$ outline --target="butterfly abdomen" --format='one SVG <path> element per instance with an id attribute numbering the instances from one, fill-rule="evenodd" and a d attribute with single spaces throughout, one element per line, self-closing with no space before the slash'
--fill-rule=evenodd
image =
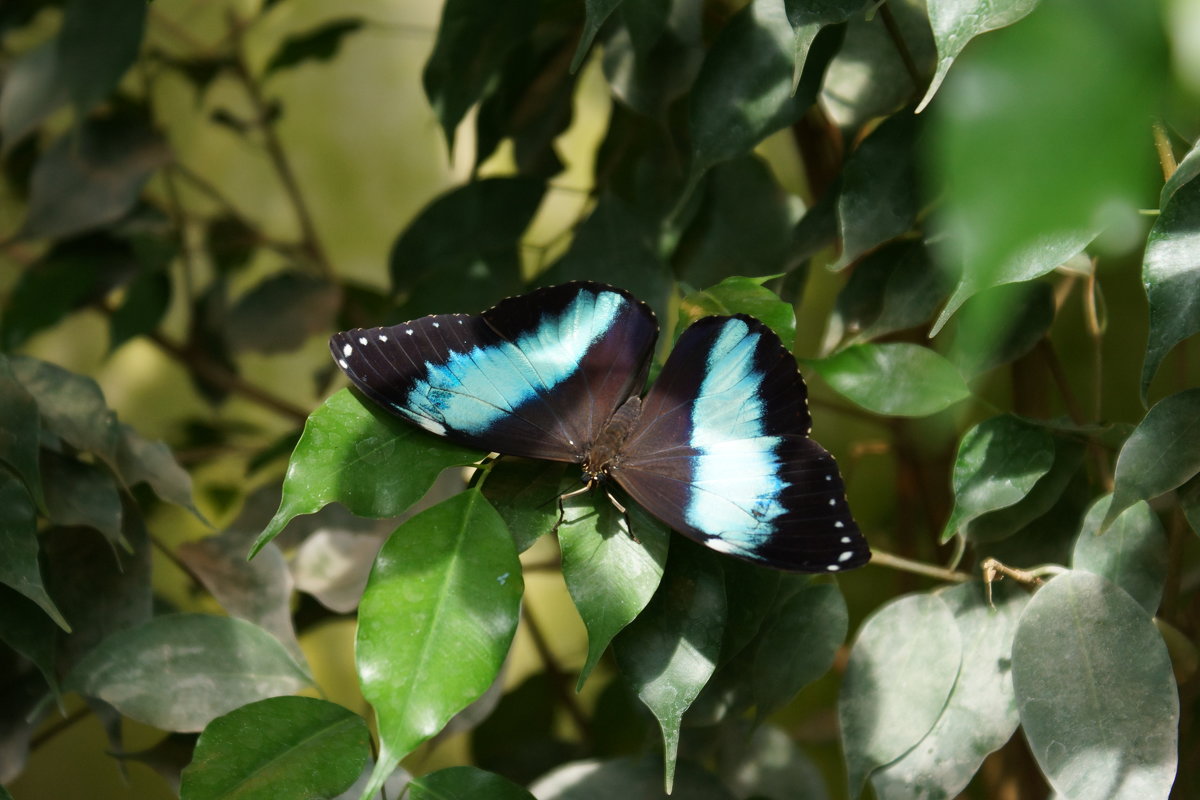
<path id="1" fill-rule="evenodd" d="M 629 435 L 637 425 L 641 415 L 641 398 L 635 395 L 622 404 L 605 425 L 590 449 L 585 455 L 583 463 L 583 471 L 589 478 L 599 478 L 613 468 L 619 465 L 620 453 Z"/>

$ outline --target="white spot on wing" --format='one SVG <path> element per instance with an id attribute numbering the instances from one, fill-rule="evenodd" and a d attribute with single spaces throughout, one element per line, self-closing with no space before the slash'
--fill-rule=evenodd
<path id="1" fill-rule="evenodd" d="M 337 362 L 342 369 L 346 369 L 348 368 L 348 364 L 346 360 L 344 359 L 338 359 L 338 362 Z"/>
<path id="2" fill-rule="evenodd" d="M 440 327 L 440 324 L 437 322 L 433 322 L 431 327 L 438 328 Z"/>
<path id="3" fill-rule="evenodd" d="M 848 544 L 852 541 L 850 537 L 841 537 L 840 542 L 844 544 Z"/>
<path id="4" fill-rule="evenodd" d="M 827 570 L 831 572 L 835 572 L 840 570 L 839 566 L 835 564 L 834 564 L 827 566 Z"/>
<path id="5" fill-rule="evenodd" d="M 389 338 L 388 336 L 384 334 L 380 334 L 377 339 L 381 342 L 387 342 Z"/>
<path id="6" fill-rule="evenodd" d="M 344 356 L 349 357 L 353 351 L 352 347 L 349 343 L 345 343 L 342 350 Z"/>
<path id="7" fill-rule="evenodd" d="M 834 506 L 836 505 L 836 501 L 834 498 L 830 498 L 829 503 L 830 506 Z"/>
<path id="8" fill-rule="evenodd" d="M 415 332 L 410 328 L 405 330 L 406 334 L 411 336 Z"/>
<path id="9" fill-rule="evenodd" d="M 364 346 L 368 344 L 368 341 L 366 337 L 359 337 L 359 343 Z"/>
<path id="10" fill-rule="evenodd" d="M 838 558 L 839 563 L 845 562 L 850 559 L 853 555 L 853 551 L 845 551 L 840 554 Z"/>
<path id="11" fill-rule="evenodd" d="M 835 528 L 842 528 L 844 527 L 844 523 L 840 521 L 836 521 L 834 525 Z"/>

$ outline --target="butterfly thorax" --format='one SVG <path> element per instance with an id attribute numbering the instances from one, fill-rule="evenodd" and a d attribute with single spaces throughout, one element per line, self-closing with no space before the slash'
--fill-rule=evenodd
<path id="1" fill-rule="evenodd" d="M 585 476 L 591 479 L 598 479 L 608 474 L 611 469 L 619 464 L 621 449 L 640 418 L 642 407 L 640 397 L 635 395 L 622 404 L 601 430 L 591 448 L 584 456 L 582 466 Z"/>

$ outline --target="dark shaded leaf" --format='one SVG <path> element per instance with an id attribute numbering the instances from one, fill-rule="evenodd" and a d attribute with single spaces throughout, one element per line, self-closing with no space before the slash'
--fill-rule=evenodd
<path id="1" fill-rule="evenodd" d="M 671 543 L 669 564 L 656 593 L 644 612 L 617 637 L 612 646 L 621 670 L 645 704 L 658 720 L 663 733 L 666 792 L 671 792 L 676 769 L 681 718 L 715 670 L 726 620 L 726 604 L 722 574 L 713 555 L 677 537 Z"/>
<path id="2" fill-rule="evenodd" d="M 1028 353 L 1048 334 L 1056 312 L 1053 286 L 1044 282 L 1025 282 L 994 287 L 983 291 L 966 302 L 960 312 L 949 357 L 965 375 L 975 376 L 1015 360 Z"/>
<path id="3" fill-rule="evenodd" d="M 518 244 L 540 203 L 546 186 L 541 181 L 527 178 L 494 178 L 473 182 L 447 192 L 427 206 L 396 241 L 389 258 L 393 291 L 404 300 L 404 311 L 412 318 L 432 313 L 475 313 L 520 290 L 521 282 Z"/>
<path id="4" fill-rule="evenodd" d="M 497 800 L 534 800 L 533 796 L 523 788 L 502 777 L 471 766 L 445 768 L 415 779 L 410 783 L 408 792 L 412 800 L 471 800 L 484 797 Z"/>
<path id="5" fill-rule="evenodd" d="M 68 88 L 58 72 L 58 40 L 53 38 L 15 58 L 8 64 L 4 78 L 4 90 L 0 95 L 0 131 L 3 141 L 3 154 L 8 157 L 17 144 L 38 127 L 42 121 L 68 101 Z"/>
<path id="6" fill-rule="evenodd" d="M 0 640 L 37 667 L 50 690 L 57 696 L 59 692 L 56 668 L 57 627 L 54 621 L 31 600 L 7 586 L 0 586 Z M 4 775 L 6 759 L 3 742 L 7 737 L 0 721 L 0 775 Z M 9 706 L 5 704 L 6 715 L 12 713 Z"/>
<path id="7" fill-rule="evenodd" d="M 179 793 L 182 772 L 192 760 L 198 735 L 193 733 L 170 733 L 150 747 L 138 751 L 130 752 L 115 750 L 108 753 L 122 763 L 135 762 L 147 766 L 160 776 L 174 792 Z"/>
<path id="8" fill-rule="evenodd" d="M 1154 615 L 1158 610 L 1168 569 L 1168 549 L 1167 538 L 1160 522 L 1147 503 L 1139 501 L 1123 511 L 1101 535 L 1100 527 L 1111 501 L 1112 495 L 1105 495 L 1096 500 L 1089 509 L 1076 539 L 1071 565 L 1075 570 L 1084 570 L 1101 576 L 1123 589 L 1139 603 L 1149 615 Z"/>
<path id="9" fill-rule="evenodd" d="M 585 20 L 583 30 L 576 50 L 571 62 L 570 69 L 572 73 L 576 72 L 582 63 L 596 35 L 608 17 L 621 4 L 622 0 L 585 0 Z"/>
<path id="10" fill-rule="evenodd" d="M 1190 182 L 1200 174 L 1200 143 L 1194 143 L 1191 149 L 1179 163 L 1174 171 L 1166 180 L 1160 194 L 1160 208 L 1164 208 L 1168 205 L 1171 198 L 1178 189 Z"/>
<path id="11" fill-rule="evenodd" d="M 483 694 L 498 675 L 515 632 L 523 586 L 520 562 L 504 522 L 478 491 L 468 490 L 430 508 L 398 527 L 379 553 L 359 609 L 356 660 L 363 693 L 375 710 L 382 745 L 365 798 L 371 796 L 404 755 L 438 732 L 452 716 Z"/>
<path id="12" fill-rule="evenodd" d="M 479 454 L 430 435 L 345 389 L 328 398 L 307 420 L 301 439 L 291 457 L 279 509 L 253 545 L 252 555 L 275 537 L 298 514 L 312 514 L 331 502 L 339 502 L 359 516 L 382 518 L 399 515 L 421 497 L 444 468 L 477 461 Z"/>
<path id="13" fill-rule="evenodd" d="M 564 501 L 564 521 L 558 532 L 562 558 L 562 573 L 572 599 L 588 631 L 588 654 L 577 681 L 577 691 L 581 689 L 612 639 L 646 608 L 661 581 L 670 541 L 670 531 L 639 507 L 626 501 L 629 522 L 602 493 L 596 492 L 589 497 L 581 496 Z"/>
<path id="14" fill-rule="evenodd" d="M 112 474 L 102 465 L 87 463 L 46 450 L 42 454 L 41 464 L 43 484 L 48 515 L 51 522 L 61 526 L 88 526 L 98 531 L 115 546 L 119 545 L 129 551 L 130 545 L 124 538 L 122 530 L 122 507 L 118 488 Z"/>
<path id="15" fill-rule="evenodd" d="M 1189 480 L 1179 487 L 1178 496 L 1182 510 L 1190 526 L 1194 532 L 1200 535 L 1200 475 Z"/>
<path id="16" fill-rule="evenodd" d="M 108 408 L 98 384 L 91 378 L 73 373 L 50 363 L 27 357 L 17 357 L 10 360 L 12 371 L 16 378 L 36 400 L 44 429 L 59 436 L 74 448 L 94 453 L 110 463 L 114 461 L 119 433 L 115 415 Z"/>
<path id="17" fill-rule="evenodd" d="M 472 763 L 521 784 L 527 783 L 561 763 L 574 757 L 579 748 L 563 739 L 555 730 L 555 713 L 558 695 L 554 682 L 544 671 L 533 675 L 503 697 L 492 713 L 475 728 L 471 735 Z"/>
<path id="18" fill-rule="evenodd" d="M 703 15 L 700 0 L 624 0 L 617 12 L 623 26 L 611 26 L 611 33 L 604 42 L 602 66 L 614 96 L 625 106 L 655 121 L 665 121 L 672 104 L 686 93 L 692 85 L 704 59 Z"/>
<path id="19" fill-rule="evenodd" d="M 193 503 L 191 478 L 175 459 L 171 450 L 164 442 L 146 440 L 130 426 L 120 422 L 116 458 L 116 468 L 123 482 L 129 487 L 144 483 L 151 487 L 160 499 L 187 509 L 197 516 L 202 522 L 206 522 Z"/>
<path id="20" fill-rule="evenodd" d="M 205 237 L 207 250 L 219 272 L 223 274 L 229 274 L 243 269 L 254 255 L 258 247 L 260 238 L 259 233 L 238 218 L 231 216 L 221 216 L 211 221 L 206 228 Z"/>
<path id="21" fill-rule="evenodd" d="M 968 521 L 959 529 L 970 541 L 977 544 L 1002 540 L 1018 532 L 1052 509 L 1074 478 L 1079 476 L 1085 450 L 1083 443 L 1055 435 L 1053 439 L 1054 459 L 1048 471 L 1040 477 L 1026 495 L 1011 505 L 981 514 Z"/>
<path id="22" fill-rule="evenodd" d="M 103 699 L 128 716 L 167 731 L 201 731 L 211 720 L 249 702 L 298 690 L 312 682 L 276 639 L 257 626 L 239 619 L 198 614 L 175 614 L 155 618 L 138 627 L 112 634 L 80 661 L 64 683 L 64 689 Z"/>
<path id="23" fill-rule="evenodd" d="M 917 594 L 895 599 L 872 614 L 863 624 L 854 643 L 839 696 L 838 709 L 847 768 L 850 797 L 858 798 L 872 772 L 902 756 L 927 735 L 939 718 L 959 674 L 962 657 L 962 638 L 949 606 L 935 595 Z"/>
<path id="24" fill-rule="evenodd" d="M 795 62 L 793 84 L 800 82 L 809 51 L 818 33 L 826 26 L 845 22 L 864 8 L 865 3 L 861 0 L 784 0 L 787 16 L 795 32 Z"/>
<path id="25" fill-rule="evenodd" d="M 137 113 L 119 113 L 107 117 L 89 118 L 61 136 L 40 158 L 32 176 L 28 215 L 18 235 L 33 238 L 69 236 L 114 222 L 134 207 L 143 186 L 152 173 L 167 162 L 170 153 L 160 136 Z"/>
<path id="26" fill-rule="evenodd" d="M 273 697 L 244 705 L 210 721 L 196 743 L 194 759 L 182 773 L 181 800 L 245 800 L 290 797 L 316 798 L 331 797 L 348 788 L 360 774 L 370 755 L 369 732 L 363 719 L 347 709 L 327 701 L 303 697 Z"/>
<path id="27" fill-rule="evenodd" d="M 57 72 L 79 114 L 85 113 L 110 94 L 126 71 L 136 59 L 141 42 L 148 4 L 123 0 L 67 0 L 64 10 L 65 17 L 58 41 Z"/>
<path id="28" fill-rule="evenodd" d="M 518 552 L 523 553 L 543 535 L 552 531 L 558 519 L 559 514 L 557 501 L 566 468 L 562 463 L 507 457 L 495 461 L 482 488 L 483 494 L 501 515 L 514 539 Z"/>
<path id="29" fill-rule="evenodd" d="M 516 43 L 525 39 L 537 19 L 538 3 L 495 3 L 488 0 L 449 0 L 444 6 L 435 44 L 423 74 L 423 86 L 446 137 L 448 146 L 452 149 L 455 129 L 465 113 L 484 93 Z"/>
<path id="30" fill-rule="evenodd" d="M 115 350 L 127 341 L 154 331 L 163 320 L 171 299 L 171 283 L 168 275 L 161 271 L 145 271 L 138 275 L 129 285 L 121 305 L 115 309 L 110 319 L 110 350 Z"/>
<path id="31" fill-rule="evenodd" d="M 1165 204 L 1149 235 L 1143 260 L 1142 281 L 1149 302 L 1150 318 L 1148 340 L 1141 378 L 1141 398 L 1145 405 L 1150 384 L 1162 361 L 1176 345 L 1200 331 L 1200 222 L 1200 180 L 1192 180 L 1178 188 Z"/>
<path id="32" fill-rule="evenodd" d="M 1113 498 L 1100 529 L 1105 530 L 1124 510 L 1140 500 L 1148 500 L 1176 488 L 1200 472 L 1200 388 L 1187 390 L 1168 396 L 1152 407 L 1122 446 L 1115 468 Z"/>
<path id="33" fill-rule="evenodd" d="M 1012 506 L 1026 497 L 1042 477 L 1049 472 L 1055 461 L 1055 447 L 1053 438 L 1044 428 L 1011 415 L 1002 415 L 985 420 L 967 432 L 960 443 L 953 472 L 954 507 L 940 539 L 947 542 L 973 520 L 989 512 Z"/>
<path id="34" fill-rule="evenodd" d="M 259 283 L 239 298 L 230 311 L 226 336 L 233 351 L 252 351 L 270 354 L 296 350 L 312 335 L 332 331 L 340 301 L 340 294 L 335 284 L 320 278 L 294 270 L 288 270 L 272 276 Z"/>
<path id="35" fill-rule="evenodd" d="M 22 482 L 9 471 L 0 467 L 0 581 L 34 602 L 63 630 L 70 632 L 71 628 L 45 589 L 38 561 L 39 548 L 34 504 Z"/>
<path id="36" fill-rule="evenodd" d="M 9 467 L 21 481 L 36 506 L 44 510 L 45 505 L 40 474 L 39 458 L 39 432 L 41 427 L 38 408 L 35 400 L 14 375 L 7 356 L 0 354 L 0 462 Z"/>
<path id="37" fill-rule="evenodd" d="M 1022 725 L 1031 750 L 1052 786 L 1064 796 L 1128 799 L 1168 796 L 1177 766 L 1179 699 L 1166 648 L 1148 613 L 1129 595 L 1105 579 L 1087 572 L 1073 571 L 1053 578 L 1034 595 L 1021 617 L 1013 645 L 1013 679 Z"/>
<path id="38" fill-rule="evenodd" d="M 879 414 L 899 416 L 925 416 L 939 412 L 970 396 L 970 391 L 959 373 L 945 358 L 928 348 L 913 344 L 896 342 L 880 344 L 857 344 L 828 357 L 803 362 L 838 392 L 862 407 Z"/>
<path id="39" fill-rule="evenodd" d="M 793 307 L 780 299 L 778 295 L 762 286 L 770 278 L 757 278 L 731 277 L 710 288 L 687 295 L 680 303 L 679 320 L 675 333 L 677 337 L 687 327 L 702 317 L 714 315 L 750 314 L 769 326 L 790 350 L 794 342 L 796 321 Z"/>
<path id="40" fill-rule="evenodd" d="M 264 77 L 268 77 L 280 70 L 291 68 L 309 61 L 326 62 L 336 56 L 345 37 L 361 29 L 364 23 L 360 18 L 346 18 L 328 22 L 314 30 L 289 36 L 270 60 L 264 70 Z"/>
<path id="41" fill-rule="evenodd" d="M 838 295 L 826 342 L 830 347 L 875 339 L 895 332 L 909 329 L 928 322 L 949 293 L 949 281 L 944 271 L 935 266 L 923 243 L 915 241 L 898 241 L 883 246 L 860 261 L 850 273 L 848 280 Z"/>

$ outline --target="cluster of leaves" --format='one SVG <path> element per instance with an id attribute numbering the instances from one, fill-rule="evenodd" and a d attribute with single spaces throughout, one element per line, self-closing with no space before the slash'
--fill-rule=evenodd
<path id="1" fill-rule="evenodd" d="M 273 74 L 331 57 L 366 21 L 343 17 L 284 40 L 257 69 L 243 43 L 280 2 L 247 21 L 234 16 L 216 48 L 183 55 L 147 45 L 145 3 L 103 0 L 32 1 L 0 10 L 0 31 L 62 18 L 55 35 L 5 64 L 0 123 L 7 191 L 25 204 L 4 256 L 26 261 L 3 304 L 0 374 L 0 668 L 14 677 L 5 722 L 25 720 L 20 748 L 54 697 L 78 692 L 116 735 L 122 715 L 170 732 L 153 757 L 177 747 L 181 797 L 370 797 L 407 779 L 399 761 L 451 725 L 470 730 L 474 766 L 443 769 L 407 783 L 410 797 L 582 798 L 657 793 L 663 782 L 685 798 L 829 796 L 817 753 L 785 726 L 803 704 L 837 710 L 849 794 L 950 796 L 988 781 L 981 764 L 1069 797 L 1167 797 L 1181 752 L 1194 748 L 1198 618 L 1187 527 L 1200 531 L 1200 397 L 1183 343 L 1200 331 L 1200 148 L 1174 167 L 1171 125 L 1185 144 L 1200 135 L 1200 121 L 1178 114 L 1156 128 L 1166 180 L 1156 200 L 1148 120 L 1169 111 L 1175 86 L 1157 3 L 1037 1 L 639 0 L 446 1 L 423 84 L 449 145 L 474 107 L 475 177 L 432 201 L 394 240 L 384 293 L 345 282 L 330 263 L 275 127 L 285 110 L 266 91 Z M 852 467 L 883 451 L 896 480 L 888 489 L 848 471 L 850 499 L 882 565 L 924 574 L 928 583 L 881 583 L 877 566 L 834 581 L 769 572 L 692 545 L 633 507 L 628 518 L 586 496 L 569 500 L 561 526 L 553 499 L 578 480 L 567 466 L 483 457 L 415 430 L 343 389 L 311 413 L 238 375 L 240 348 L 276 355 L 330 330 L 450 311 L 472 312 L 525 288 L 579 278 L 618 284 L 646 300 L 675 334 L 702 314 L 748 312 L 804 347 L 794 309 L 831 306 L 818 356 L 801 360 L 813 384 L 819 439 L 855 453 L 824 421 L 836 414 L 862 429 Z M 71 314 L 99 310 L 110 319 L 111 349 L 141 337 L 178 360 L 214 407 L 234 392 L 305 428 L 275 443 L 262 435 L 249 471 L 292 449 L 281 489 L 254 495 L 229 529 L 170 554 L 231 616 L 153 613 L 149 571 L 154 509 L 164 502 L 191 509 L 190 483 L 166 449 L 117 422 L 93 381 L 15 352 Z M 166 72 L 185 76 L 202 96 L 218 78 L 242 87 L 249 112 L 215 108 L 211 119 L 266 156 L 298 220 L 294 239 L 275 239 L 176 157 L 153 123 L 152 86 Z M 520 624 L 539 636 L 519 556 L 555 530 L 562 575 L 588 636 L 577 686 L 607 679 L 591 713 L 580 705 L 543 642 L 544 669 L 501 697 L 503 667 Z M 553 201 L 582 65 L 601 70 L 613 97 L 587 208 L 565 251 L 531 263 L 521 247 L 537 211 Z M 318 614 L 356 614 L 356 676 L 378 727 L 375 751 L 363 717 L 326 700 L 287 696 L 311 683 L 290 606 L 296 588 L 319 601 Z M 409 513 L 447 468 L 475 464 L 468 486 L 407 519 L 381 542 L 336 510 L 379 521 Z M 1138 366 L 1105 357 L 1106 315 L 1148 306 L 1147 344 Z M 805 178 L 802 192 L 760 148 L 785 138 Z M 282 266 L 234 299 L 233 281 L 262 252 Z M 220 211 L 200 220 L 179 203 L 177 183 L 203 191 Z M 1125 285 L 1142 237 L 1141 295 L 1122 290 L 1107 308 L 1100 288 Z M 179 444 L 224 442 L 230 433 L 208 419 Z M 183 300 L 186 340 L 163 331 L 167 307 Z M 315 575 L 346 554 L 353 565 L 332 581 Z M 1147 237 L 1132 208 L 1159 207 Z M 504 177 L 478 178 L 484 164 L 509 159 Z M 278 511 L 265 523 L 253 507 L 279 496 Z M 1101 402 L 1122 406 L 1122 424 L 1106 421 Z M 978 574 L 1013 578 L 988 594 Z M 1071 388 L 1091 379 L 1089 409 Z M 1192 768 L 1178 777 L 1184 793 L 1200 778 Z M 824 676 L 842 674 L 836 702 Z M 1119 387 L 1141 387 L 1130 405 Z"/>

